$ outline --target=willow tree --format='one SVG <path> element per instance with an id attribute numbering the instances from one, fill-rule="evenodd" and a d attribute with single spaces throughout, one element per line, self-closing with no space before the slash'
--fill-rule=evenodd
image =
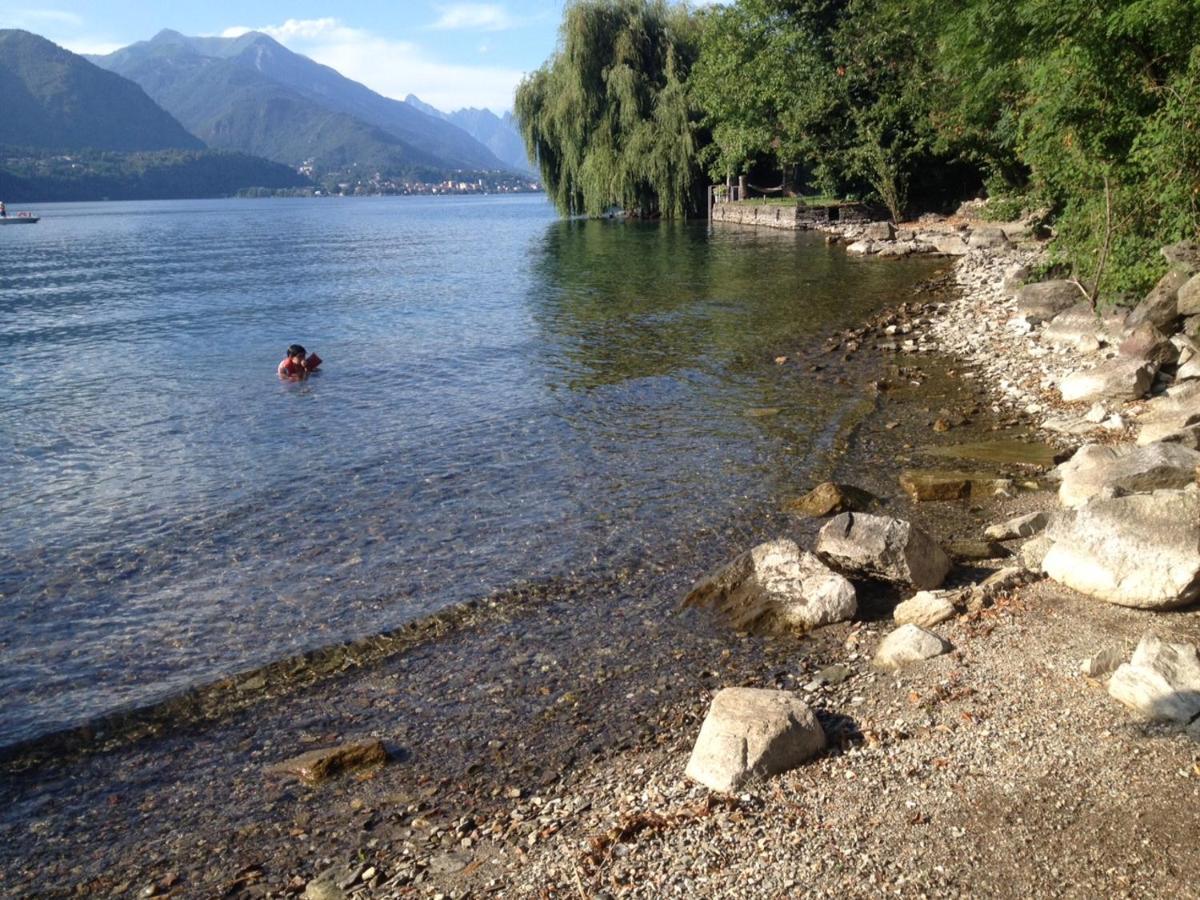
<path id="1" fill-rule="evenodd" d="M 688 74 L 699 52 L 699 24 L 685 6 L 670 6 L 664 0 L 573 0 L 566 9 L 555 55 L 519 85 L 514 104 L 529 154 L 537 160 L 547 191 L 561 213 L 598 215 L 615 206 L 642 216 L 684 217 L 698 210 L 701 172 L 696 161 L 699 139 L 698 117 L 687 88 Z"/>

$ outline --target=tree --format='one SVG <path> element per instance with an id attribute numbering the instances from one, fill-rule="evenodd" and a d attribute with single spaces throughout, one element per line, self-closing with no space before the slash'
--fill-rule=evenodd
<path id="1" fill-rule="evenodd" d="M 697 19 L 684 7 L 671 7 L 663 0 L 574 0 L 566 9 L 558 47 L 551 59 L 519 85 L 514 106 L 530 156 L 537 160 L 548 194 L 562 213 L 598 215 L 615 205 L 642 216 L 683 217 L 700 209 L 698 153 L 702 135 L 686 82 L 700 48 Z"/>

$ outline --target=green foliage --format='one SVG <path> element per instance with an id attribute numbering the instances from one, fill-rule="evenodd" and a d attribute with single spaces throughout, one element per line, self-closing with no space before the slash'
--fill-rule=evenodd
<path id="1" fill-rule="evenodd" d="M 684 8 L 668 6 L 664 0 L 577 0 L 567 7 L 558 48 L 552 59 L 522 82 L 515 97 L 515 112 L 531 155 L 537 159 L 548 194 L 562 213 L 598 215 L 615 205 L 643 216 L 684 217 L 698 209 L 697 119 L 686 83 L 699 49 L 697 20 Z"/>

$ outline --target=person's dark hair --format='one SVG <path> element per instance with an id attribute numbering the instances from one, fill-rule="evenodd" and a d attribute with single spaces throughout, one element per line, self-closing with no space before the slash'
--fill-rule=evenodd
<path id="1" fill-rule="evenodd" d="M 302 345 L 296 344 L 292 344 L 287 349 L 286 354 L 288 358 L 298 355 L 306 355 L 306 350 Z"/>

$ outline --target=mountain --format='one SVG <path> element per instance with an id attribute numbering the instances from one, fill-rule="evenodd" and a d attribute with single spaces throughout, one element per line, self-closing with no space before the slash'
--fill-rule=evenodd
<path id="1" fill-rule="evenodd" d="M 509 168 L 477 140 L 450 123 L 425 114 L 403 102 L 386 98 L 322 65 L 290 51 L 265 34 L 250 32 L 237 38 L 193 38 L 165 29 L 152 39 L 91 60 L 103 67 L 139 83 L 147 93 L 211 146 L 243 151 L 297 166 L 311 160 L 319 170 L 344 170 L 358 165 L 389 174 L 498 170 Z"/>
<path id="2" fill-rule="evenodd" d="M 158 105 L 137 84 L 103 69 L 39 36 L 21 30 L 0 30 L 0 95 L 4 98 L 0 112 L 0 144 L 55 150 L 93 149 L 123 151 L 181 149 L 201 149 L 205 145 Z"/>
<path id="3" fill-rule="evenodd" d="M 493 154 L 510 167 L 523 172 L 535 172 L 536 168 L 529 158 L 515 118 L 508 111 L 500 118 L 487 109 L 466 108 L 447 114 L 424 102 L 410 93 L 405 99 L 405 103 L 431 116 L 439 118 L 457 126 L 488 148 Z"/>

